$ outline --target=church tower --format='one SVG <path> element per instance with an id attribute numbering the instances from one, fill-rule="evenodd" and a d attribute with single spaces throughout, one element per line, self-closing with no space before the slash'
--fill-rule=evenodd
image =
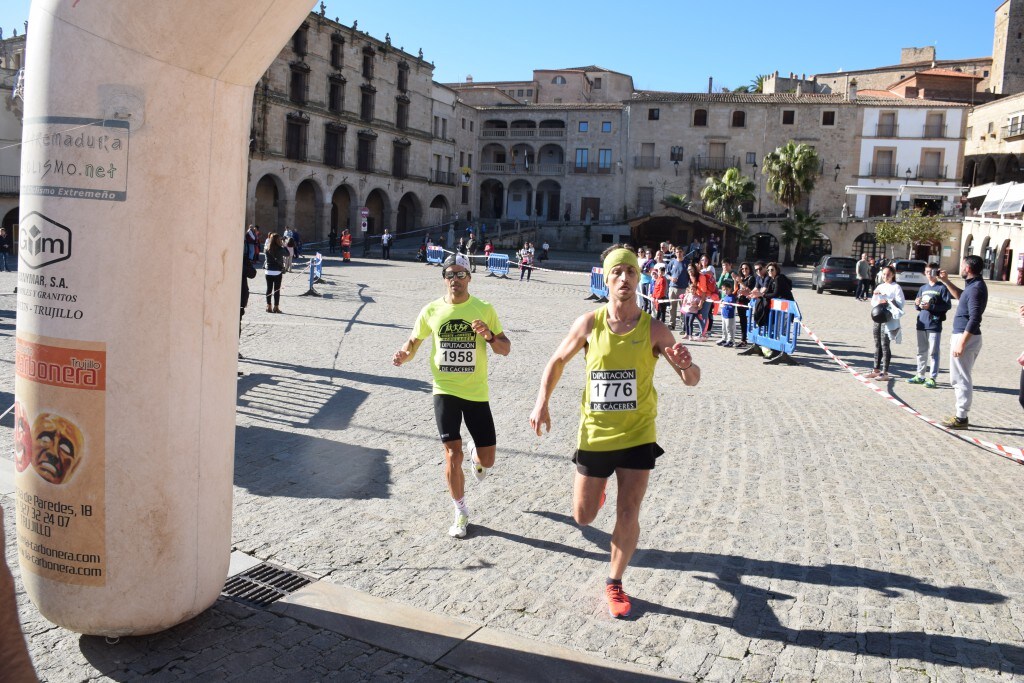
<path id="1" fill-rule="evenodd" d="M 1024 0 L 1007 0 L 996 9 L 992 60 L 992 72 L 990 77 L 991 91 L 1000 94 L 1012 94 L 1024 92 Z"/>

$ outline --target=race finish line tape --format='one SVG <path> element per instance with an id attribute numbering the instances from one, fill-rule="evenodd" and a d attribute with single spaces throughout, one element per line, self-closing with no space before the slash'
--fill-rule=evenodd
<path id="1" fill-rule="evenodd" d="M 1007 446 L 987 441 L 959 433 L 946 427 L 939 422 L 920 413 L 893 396 L 886 390 L 874 384 L 872 380 L 865 377 L 833 353 L 809 327 L 801 323 L 803 329 L 832 360 L 852 374 L 854 378 L 896 407 L 951 435 L 974 444 L 1020 464 L 1024 464 L 1024 449 Z"/>

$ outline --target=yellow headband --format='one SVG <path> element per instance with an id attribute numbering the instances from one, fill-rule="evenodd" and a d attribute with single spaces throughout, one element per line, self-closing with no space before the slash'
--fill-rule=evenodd
<path id="1" fill-rule="evenodd" d="M 613 251 L 605 258 L 602 265 L 604 277 L 606 281 L 613 268 L 618 265 L 628 265 L 633 267 L 639 272 L 639 263 L 637 255 L 631 249 L 621 248 Z"/>

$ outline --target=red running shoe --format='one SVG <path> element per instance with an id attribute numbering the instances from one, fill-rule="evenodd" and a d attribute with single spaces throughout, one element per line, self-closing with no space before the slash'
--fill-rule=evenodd
<path id="1" fill-rule="evenodd" d="M 608 603 L 608 608 L 610 615 L 614 618 L 623 618 L 629 616 L 631 609 L 631 604 L 629 598 L 623 590 L 621 584 L 606 584 L 606 596 Z"/>

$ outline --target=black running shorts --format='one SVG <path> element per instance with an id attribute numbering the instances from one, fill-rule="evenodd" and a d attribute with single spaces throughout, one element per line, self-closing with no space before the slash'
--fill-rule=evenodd
<path id="1" fill-rule="evenodd" d="M 477 448 L 496 446 L 496 434 L 492 416 L 488 402 L 471 401 L 447 394 L 435 394 L 433 398 L 436 423 L 441 441 L 445 442 L 461 440 L 460 428 L 464 418 L 467 429 L 470 433 Z"/>
<path id="2" fill-rule="evenodd" d="M 617 468 L 640 470 L 654 470 L 656 459 L 665 452 L 657 443 L 653 442 L 633 447 L 610 451 L 593 451 L 577 449 L 573 457 L 573 461 L 577 467 L 577 471 L 584 476 L 600 478 L 609 478 Z"/>

